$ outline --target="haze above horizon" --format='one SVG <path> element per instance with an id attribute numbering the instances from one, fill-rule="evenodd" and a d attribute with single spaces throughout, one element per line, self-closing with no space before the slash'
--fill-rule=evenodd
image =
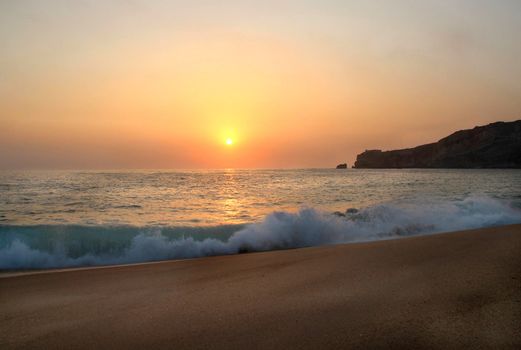
<path id="1" fill-rule="evenodd" d="M 356 155 L 366 149 L 397 149 L 436 141 L 455 131 L 498 121 L 521 119 L 521 1 L 366 1 L 189 1 L 0 1 L 0 169 L 42 168 L 46 169 L 227 168 L 274 168 L 331 167 L 347 161 L 351 166 Z"/>

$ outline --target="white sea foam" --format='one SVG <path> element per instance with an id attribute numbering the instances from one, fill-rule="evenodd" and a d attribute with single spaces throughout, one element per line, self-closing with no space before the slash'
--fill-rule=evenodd
<path id="1" fill-rule="evenodd" d="M 462 200 L 439 202 L 417 202 L 408 204 L 388 203 L 365 208 L 356 213 L 341 217 L 309 208 L 304 208 L 295 213 L 287 212 L 275 212 L 265 217 L 263 221 L 246 226 L 223 239 L 212 238 L 198 239 L 193 236 L 174 238 L 166 236 L 161 228 L 135 229 L 135 234 L 128 238 L 129 242 L 120 249 L 110 247 L 101 252 L 90 249 L 92 245 L 82 244 L 83 236 L 74 241 L 74 246 L 57 238 L 53 238 L 54 242 L 46 242 L 45 247 L 32 243 L 25 242 L 25 236 L 16 234 L 16 227 L 11 227 L 11 239 L 0 248 L 0 269 L 46 268 L 132 263 L 159 260 L 188 258 L 232 254 L 248 251 L 264 251 L 331 244 L 388 239 L 404 236 L 434 233 L 517 223 L 521 223 L 521 209 L 510 206 L 510 203 L 487 197 L 470 197 Z M 104 244 L 112 239 L 116 242 L 116 237 L 103 237 Z M 75 254 L 70 253 L 74 247 Z M 122 243 L 117 241 L 119 247 Z"/>

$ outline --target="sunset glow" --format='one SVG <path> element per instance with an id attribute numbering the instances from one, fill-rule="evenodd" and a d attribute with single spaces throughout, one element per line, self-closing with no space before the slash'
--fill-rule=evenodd
<path id="1" fill-rule="evenodd" d="M 521 110 L 520 47 L 518 39 L 521 23 L 514 17 L 521 9 L 520 2 L 487 2 L 477 7 L 471 0 L 459 1 L 458 7 L 437 1 L 362 2 L 358 1 L 286 2 L 282 7 L 278 1 L 224 1 L 217 7 L 213 1 L 138 1 L 105 1 L 5 1 L 0 4 L 0 44 L 3 52 L 0 79 L 0 168 L 166 168 L 329 167 L 346 160 L 351 165 L 358 153 L 371 148 L 393 149 L 435 141 L 455 130 L 496 121 L 517 119 Z M 241 149 L 225 153 L 219 146 L 228 138 Z M 464 22 L 457 16 L 467 12 Z"/>
<path id="2" fill-rule="evenodd" d="M 1 349 L 48 348 L 92 349 L 165 348 L 200 349 L 268 349 L 507 348 L 521 345 L 521 288 L 521 91 L 521 0 L 0 0 L 0 330 Z"/>

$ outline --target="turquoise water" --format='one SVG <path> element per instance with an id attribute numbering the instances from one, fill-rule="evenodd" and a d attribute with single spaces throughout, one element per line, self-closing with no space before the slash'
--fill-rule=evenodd
<path id="1" fill-rule="evenodd" d="M 29 172 L 0 172 L 0 268 L 39 268 L 107 264 L 202 256 L 370 240 L 521 222 L 521 170 L 365 170 L 303 169 L 295 170 L 138 171 L 118 172 L 75 171 Z"/>

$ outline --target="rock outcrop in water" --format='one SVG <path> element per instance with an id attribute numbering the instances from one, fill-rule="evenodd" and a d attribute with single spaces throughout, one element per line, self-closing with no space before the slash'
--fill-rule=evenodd
<path id="1" fill-rule="evenodd" d="M 336 167 L 336 169 L 347 169 L 347 163 L 341 163 L 343 164 L 338 164 Z"/>
<path id="2" fill-rule="evenodd" d="M 427 144 L 407 149 L 387 151 L 375 150 L 368 150 L 358 155 L 353 168 L 521 168 L 521 120 L 511 122 L 498 122 L 483 126 L 476 127 L 472 129 L 458 131 L 442 139 L 435 143 Z"/>

